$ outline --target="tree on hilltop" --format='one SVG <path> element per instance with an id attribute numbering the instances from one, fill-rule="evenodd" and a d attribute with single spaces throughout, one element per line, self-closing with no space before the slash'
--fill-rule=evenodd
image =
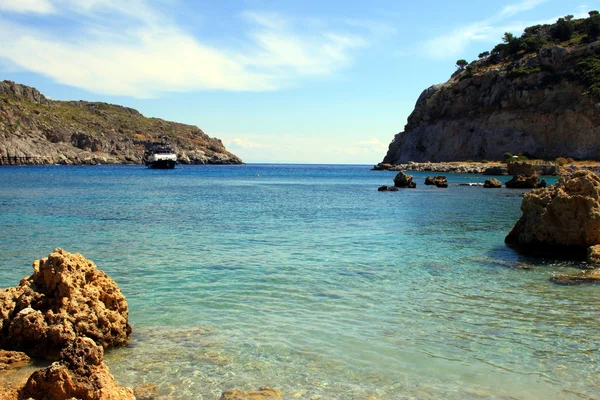
<path id="1" fill-rule="evenodd" d="M 458 70 L 464 70 L 468 63 L 465 59 L 460 59 L 456 61 L 456 66 Z"/>

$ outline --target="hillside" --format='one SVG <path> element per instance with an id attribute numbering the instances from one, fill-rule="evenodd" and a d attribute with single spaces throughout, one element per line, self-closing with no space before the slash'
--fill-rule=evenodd
<path id="1" fill-rule="evenodd" d="M 108 164 L 141 163 L 146 146 L 164 137 L 175 149 L 180 163 L 189 164 L 237 164 L 242 163 L 241 159 L 226 150 L 220 139 L 208 137 L 199 127 L 145 117 L 134 109 L 111 104 L 80 101 L 54 101 L 47 98 L 34 88 L 8 81 L 0 82 L 0 162 L 7 163 L 7 157 L 29 157 L 29 159 L 18 159 L 20 163 L 35 164 Z"/>
<path id="2" fill-rule="evenodd" d="M 600 15 L 592 10 L 589 18 L 574 20 L 571 15 L 560 19 L 554 25 L 539 25 L 527 28 L 520 38 L 506 33 L 502 42 L 489 52 L 483 52 L 478 60 L 468 63 L 464 60 L 457 61 L 457 70 L 446 83 L 432 86 L 421 94 L 404 130 L 395 136 L 383 161 L 389 165 L 409 162 L 476 160 L 499 160 L 507 152 L 552 160 L 558 157 L 600 160 L 600 44 Z"/>

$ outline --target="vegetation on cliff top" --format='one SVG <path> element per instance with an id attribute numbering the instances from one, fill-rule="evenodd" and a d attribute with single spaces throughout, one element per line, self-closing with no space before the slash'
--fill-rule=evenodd
<path id="1" fill-rule="evenodd" d="M 589 12 L 589 18 L 574 19 L 572 15 L 559 18 L 555 24 L 536 25 L 525 28 L 523 34 L 518 37 L 509 32 L 505 33 L 501 43 L 497 44 L 491 51 L 485 51 L 479 54 L 479 59 L 469 63 L 462 58 L 456 61 L 457 71 L 453 76 L 459 73 L 463 73 L 462 78 L 469 77 L 486 71 L 494 67 L 506 69 L 509 78 L 514 79 L 535 73 L 542 72 L 542 68 L 538 66 L 527 67 L 519 66 L 519 61 L 539 52 L 544 49 L 549 49 L 555 46 L 559 46 L 568 48 L 597 41 L 600 37 L 600 13 L 594 10 Z M 543 72 L 547 72 L 546 83 L 554 83 L 563 79 L 576 80 L 585 85 L 589 94 L 600 99 L 600 49 L 588 53 L 585 58 L 574 67 L 567 71 L 558 72 L 546 67 Z"/>

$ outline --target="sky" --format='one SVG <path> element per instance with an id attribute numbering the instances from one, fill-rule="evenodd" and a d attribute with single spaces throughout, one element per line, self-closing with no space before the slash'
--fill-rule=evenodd
<path id="1" fill-rule="evenodd" d="M 99 101 L 133 107 L 146 116 L 195 125 L 212 137 L 220 138 L 228 149 L 248 163 L 299 163 L 376 164 L 382 160 L 395 134 L 402 131 L 420 93 L 429 86 L 446 81 L 456 69 L 456 59 L 475 60 L 480 52 L 493 49 L 507 31 L 519 36 L 525 27 L 541 23 L 551 23 L 563 16 L 587 17 L 588 10 L 600 10 L 600 0 L 486 0 L 422 1 L 386 0 L 83 0 L 0 0 L 0 78 L 35 87 L 50 99 Z"/>

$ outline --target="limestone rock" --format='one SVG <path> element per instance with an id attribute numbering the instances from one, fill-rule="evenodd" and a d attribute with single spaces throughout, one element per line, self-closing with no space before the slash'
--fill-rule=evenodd
<path id="1" fill-rule="evenodd" d="M 591 264 L 600 265 L 600 245 L 595 245 L 594 246 L 590 246 L 587 250 L 586 261 Z"/>
<path id="2" fill-rule="evenodd" d="M 95 344 L 93 340 L 79 337 L 69 344 L 61 353 L 59 361 L 54 363 L 48 367 L 34 372 L 30 377 L 21 391 L 21 398 L 25 399 L 30 398 L 52 400 L 61 400 L 73 398 L 84 400 L 124 400 L 128 399 L 136 400 L 131 389 L 118 386 L 108 369 L 103 363 L 103 348 Z"/>
<path id="3" fill-rule="evenodd" d="M 20 367 L 27 364 L 31 362 L 31 360 L 25 353 L 21 352 L 12 351 L 0 350 L 0 371 L 15 368 Z"/>
<path id="4" fill-rule="evenodd" d="M 413 180 L 413 176 L 404 173 L 404 172 L 400 171 L 394 178 L 394 185 L 395 187 L 406 188 L 415 188 L 416 184 Z"/>
<path id="5" fill-rule="evenodd" d="M 389 186 L 383 185 L 378 188 L 378 191 L 396 191 L 400 190 L 398 188 L 393 186 Z"/>
<path id="6" fill-rule="evenodd" d="M 505 239 L 507 244 L 516 246 L 524 251 L 528 250 L 545 254 L 553 254 L 560 252 L 584 259 L 588 247 L 600 244 L 600 177 L 592 172 L 584 170 L 580 170 L 569 176 L 561 177 L 558 183 L 546 188 L 536 189 L 524 195 L 521 208 L 523 214 Z"/>
<path id="7" fill-rule="evenodd" d="M 271 400 L 282 399 L 283 397 L 279 390 L 268 387 L 262 387 L 257 391 L 244 391 L 237 389 L 231 389 L 224 392 L 219 400 Z"/>
<path id="8" fill-rule="evenodd" d="M 58 354 L 65 346 L 80 336 L 88 337 L 105 348 L 120 346 L 128 342 L 131 330 L 128 320 L 128 309 L 127 302 L 116 283 L 93 263 L 79 254 L 72 254 L 57 247 L 48 257 L 33 263 L 34 273 L 22 280 L 19 286 L 0 291 L 0 347 L 7 349 L 20 350 L 32 356 L 49 356 Z"/>
<path id="9" fill-rule="evenodd" d="M 493 178 L 486 180 L 483 185 L 484 188 L 501 188 L 502 186 L 502 182 L 497 179 Z"/>

